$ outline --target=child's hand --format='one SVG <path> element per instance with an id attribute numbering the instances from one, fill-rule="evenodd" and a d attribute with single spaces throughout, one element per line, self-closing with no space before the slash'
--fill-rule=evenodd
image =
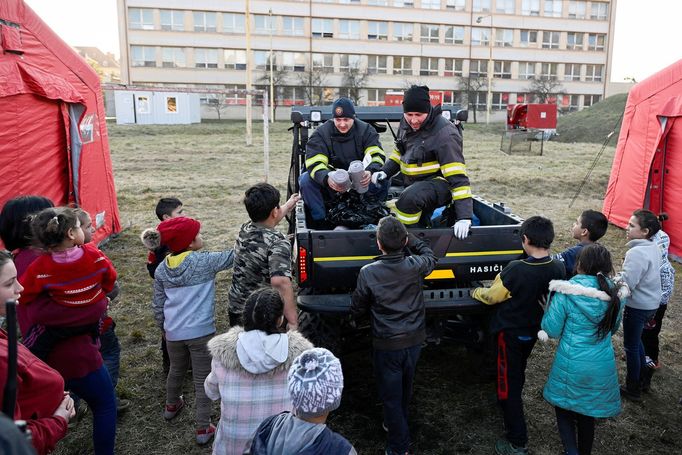
<path id="1" fill-rule="evenodd" d="M 291 211 L 295 206 L 297 202 L 301 199 L 299 193 L 293 193 L 284 205 L 283 209 L 287 212 Z"/>

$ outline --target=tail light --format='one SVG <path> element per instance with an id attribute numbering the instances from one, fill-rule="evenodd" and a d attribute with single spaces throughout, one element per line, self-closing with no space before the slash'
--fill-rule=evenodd
<path id="1" fill-rule="evenodd" d="M 303 247 L 299 245 L 298 254 L 298 269 L 299 283 L 302 283 L 306 281 L 308 277 L 307 274 L 307 250 Z"/>

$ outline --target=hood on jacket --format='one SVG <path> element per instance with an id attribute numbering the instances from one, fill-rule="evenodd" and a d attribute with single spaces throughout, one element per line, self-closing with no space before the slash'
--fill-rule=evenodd
<path id="1" fill-rule="evenodd" d="M 168 255 L 157 269 L 155 278 L 170 282 L 173 286 L 186 286 L 193 282 L 194 272 L 199 263 L 196 253 L 192 251 L 188 251 L 175 255 Z"/>
<path id="2" fill-rule="evenodd" d="M 597 324 L 603 316 L 607 305 L 610 300 L 610 296 L 605 292 L 598 288 L 598 281 L 596 276 L 579 274 L 575 276 L 568 281 L 564 280 L 554 280 L 550 281 L 549 288 L 550 292 L 559 292 L 563 294 L 584 297 L 572 300 L 577 308 L 589 319 Z M 618 297 L 621 299 L 627 297 L 627 289 L 614 283 L 613 285 L 618 287 Z"/>
<path id="3" fill-rule="evenodd" d="M 225 333 L 212 338 L 208 343 L 208 348 L 212 356 L 222 364 L 226 369 L 242 371 L 253 374 L 275 374 L 289 369 L 295 358 L 306 350 L 314 346 L 297 331 L 290 331 L 283 335 L 286 339 L 286 358 L 277 364 L 276 358 L 283 357 L 282 347 L 283 343 L 279 337 L 270 338 L 261 331 L 253 331 L 246 332 L 242 326 L 235 326 Z M 250 333 L 252 332 L 260 332 L 263 336 Z M 242 357 L 245 361 L 246 367 L 242 362 Z M 258 373 L 249 370 L 258 370 Z"/>

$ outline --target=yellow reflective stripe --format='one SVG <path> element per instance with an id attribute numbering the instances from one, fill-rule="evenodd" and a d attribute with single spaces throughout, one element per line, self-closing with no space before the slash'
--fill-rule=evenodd
<path id="1" fill-rule="evenodd" d="M 429 275 L 425 277 L 426 280 L 435 279 L 454 279 L 454 273 L 452 270 L 446 269 L 442 269 L 444 270 L 435 270 Z"/>
<path id="2" fill-rule="evenodd" d="M 463 187 L 458 187 L 451 190 L 452 198 L 454 200 L 458 200 L 472 197 L 471 188 L 468 186 L 461 186 Z"/>
<path id="3" fill-rule="evenodd" d="M 400 158 L 401 160 L 401 155 L 399 151 L 395 149 L 394 149 L 391 154 L 389 158 L 398 164 L 401 164 Z"/>
<path id="4" fill-rule="evenodd" d="M 315 262 L 323 262 L 344 261 L 361 261 L 372 260 L 377 256 L 339 256 L 337 257 L 316 257 L 312 260 Z"/>
<path id="5" fill-rule="evenodd" d="M 420 211 L 416 213 L 412 214 L 403 212 L 396 208 L 395 206 L 394 210 L 399 221 L 405 225 L 411 225 L 417 223 L 421 217 L 422 212 Z"/>
<path id="6" fill-rule="evenodd" d="M 306 159 L 305 163 L 306 167 L 310 167 L 316 163 L 321 163 L 328 164 L 328 158 L 326 155 L 322 154 L 318 154 L 310 158 Z"/>
<path id="7" fill-rule="evenodd" d="M 430 174 L 440 169 L 440 165 L 436 160 L 431 162 L 425 162 L 420 166 L 417 164 L 406 164 L 401 162 L 401 172 L 407 175 L 415 175 Z"/>
<path id="8" fill-rule="evenodd" d="M 486 251 L 460 252 L 446 253 L 446 257 L 468 257 L 481 256 L 504 255 L 517 255 L 525 252 L 521 249 L 518 250 L 508 250 Z"/>
<path id="9" fill-rule="evenodd" d="M 325 170 L 327 169 L 327 165 L 322 163 L 312 168 L 314 169 L 310 170 L 310 174 L 313 178 L 314 177 L 316 172 L 320 170 Z"/>
<path id="10" fill-rule="evenodd" d="M 454 175 L 462 174 L 466 174 L 466 167 L 464 163 L 450 163 L 441 165 L 441 171 L 444 177 L 448 177 Z"/>
<path id="11" fill-rule="evenodd" d="M 365 149 L 364 153 L 373 155 L 378 154 L 382 156 L 386 156 L 384 152 L 380 147 L 376 146 L 370 146 Z"/>
<path id="12" fill-rule="evenodd" d="M 370 163 L 375 162 L 380 163 L 378 164 L 383 164 L 384 162 L 384 161 L 383 157 L 378 156 L 374 156 L 371 161 Z"/>

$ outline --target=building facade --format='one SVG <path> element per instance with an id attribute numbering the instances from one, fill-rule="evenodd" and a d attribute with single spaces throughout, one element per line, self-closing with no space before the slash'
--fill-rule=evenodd
<path id="1" fill-rule="evenodd" d="M 411 83 L 419 83 L 441 92 L 445 103 L 464 101 L 460 89 L 463 80 L 488 79 L 488 71 L 492 70 L 492 109 L 502 111 L 508 103 L 532 101 L 529 86 L 534 78 L 555 80 L 562 93 L 555 98 L 563 110 L 577 110 L 600 101 L 604 96 L 610 72 L 616 1 L 552 0 L 249 0 L 249 28 L 246 23 L 246 2 L 242 0 L 118 0 L 121 53 L 121 78 L 123 83 L 210 88 L 246 88 L 247 59 L 251 58 L 252 80 L 256 88 L 267 88 L 269 81 L 270 55 L 273 60 L 277 102 L 279 106 L 315 101 L 328 103 L 340 94 L 345 95 L 364 75 L 359 104 L 382 105 L 386 92 L 403 89 Z M 485 111 L 488 90 L 484 85 L 469 97 L 469 105 Z M 244 103 L 239 95 L 234 95 L 234 104 Z"/>

